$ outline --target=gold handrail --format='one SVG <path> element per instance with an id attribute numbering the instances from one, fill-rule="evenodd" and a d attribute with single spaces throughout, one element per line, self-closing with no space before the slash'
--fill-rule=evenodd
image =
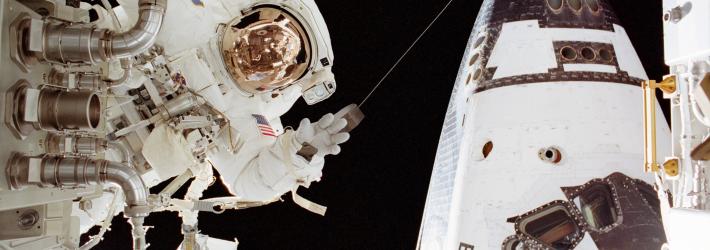
<path id="1" fill-rule="evenodd" d="M 668 94 L 675 92 L 676 88 L 676 76 L 672 75 L 664 78 L 664 80 L 659 83 L 653 80 L 650 80 L 642 82 L 644 109 L 644 168 L 646 172 L 658 172 L 660 169 L 660 165 L 657 161 L 656 152 L 656 104 L 655 91 L 657 88 Z"/>

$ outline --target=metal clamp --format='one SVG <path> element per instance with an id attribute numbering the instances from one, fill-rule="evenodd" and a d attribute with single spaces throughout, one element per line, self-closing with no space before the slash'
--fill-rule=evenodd
<path id="1" fill-rule="evenodd" d="M 208 201 L 201 200 L 197 201 L 194 201 L 194 205 L 192 209 L 194 211 L 213 212 L 211 213 L 218 214 L 222 214 L 226 209 L 226 205 L 224 202 L 220 201 Z"/>
<path id="2" fill-rule="evenodd" d="M 676 158 L 671 158 L 666 160 L 663 164 L 663 169 L 666 175 L 669 176 L 673 177 L 678 176 L 679 172 L 680 159 Z"/>
<path id="3" fill-rule="evenodd" d="M 170 199 L 170 204 L 164 209 L 170 211 L 194 211 L 211 212 L 219 215 L 227 210 L 237 210 L 261 206 L 269 204 L 278 200 L 278 199 L 263 201 L 249 201 L 243 200 L 237 197 L 218 197 L 202 200 Z M 161 211 L 163 210 L 155 209 Z"/>

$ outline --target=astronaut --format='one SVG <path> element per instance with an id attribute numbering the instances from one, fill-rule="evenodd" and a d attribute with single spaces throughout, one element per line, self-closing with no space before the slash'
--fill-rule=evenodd
<path id="1" fill-rule="evenodd" d="M 189 94 L 226 122 L 210 140 L 210 145 L 200 157 L 195 155 L 190 131 L 177 129 L 168 119 L 156 122 L 149 136 L 141 139 L 143 144 L 140 152 L 151 168 L 141 176 L 148 187 L 190 170 L 195 177 L 183 201 L 198 201 L 211 182 L 213 166 L 219 172 L 225 185 L 243 202 L 268 203 L 291 191 L 295 202 L 313 212 L 323 214 L 325 209 L 296 195 L 296 190 L 320 179 L 326 156 L 340 153 L 340 145 L 349 139 L 349 134 L 341 131 L 348 125 L 345 119 L 328 113 L 314 123 L 305 117 L 296 129 L 284 127 L 279 119 L 302 97 L 310 106 L 331 97 L 337 87 L 332 71 L 333 55 L 328 30 L 314 0 L 182 0 L 170 1 L 155 43 L 160 49 L 160 56 L 133 68 L 133 76 L 122 85 L 112 87 L 114 92 L 122 88 L 133 89 L 156 81 L 155 76 L 145 72 L 153 66 L 164 66 L 175 85 L 189 90 Z M 91 201 L 94 205 L 74 208 L 82 219 L 81 231 L 85 232 L 108 214 L 107 206 L 121 207 L 122 202 L 109 193 Z M 120 0 L 120 8 L 113 9 L 123 29 L 138 21 L 138 6 L 134 0 Z M 185 235 L 196 232 L 198 211 L 190 208 L 180 210 Z"/>
<path id="2" fill-rule="evenodd" d="M 221 173 L 223 181 L 236 196 L 249 201 L 273 200 L 290 191 L 320 179 L 325 156 L 339 154 L 341 144 L 348 140 L 350 134 L 341 132 L 348 122 L 329 113 L 316 122 L 304 118 L 296 130 L 284 128 L 279 117 L 288 111 L 301 96 L 310 106 L 326 99 L 335 91 L 336 85 L 332 71 L 333 56 L 327 27 L 313 0 L 261 0 L 256 2 L 238 1 L 208 1 L 197 3 L 186 1 L 171 2 L 156 44 L 164 48 L 171 74 L 180 76 L 191 91 L 205 100 L 208 105 L 225 116 L 229 123 L 216 139 L 216 146 L 207 151 L 206 160 Z M 147 158 L 152 165 L 151 159 L 166 156 L 162 155 Z"/>

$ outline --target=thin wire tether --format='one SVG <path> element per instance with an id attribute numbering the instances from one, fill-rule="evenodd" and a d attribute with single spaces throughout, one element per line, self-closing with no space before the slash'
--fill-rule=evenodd
<path id="1" fill-rule="evenodd" d="M 371 96 L 378 88 L 383 82 L 393 71 L 403 59 L 418 42 L 426 33 L 445 11 L 454 0 L 449 0 L 447 3 L 435 17 L 407 49 L 398 59 L 393 65 L 383 76 L 369 93 L 358 106 L 359 107 L 363 105 Z"/>

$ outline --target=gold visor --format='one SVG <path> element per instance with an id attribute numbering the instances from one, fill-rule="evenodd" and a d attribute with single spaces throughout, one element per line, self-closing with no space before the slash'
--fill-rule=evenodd
<path id="1" fill-rule="evenodd" d="M 309 40 L 300 23 L 289 14 L 279 9 L 268 7 L 262 7 L 254 10 L 238 20 L 234 20 L 227 26 L 222 38 L 222 55 L 227 69 L 236 83 L 242 90 L 253 93 L 259 93 L 269 91 L 286 86 L 301 78 L 307 70 L 311 53 Z"/>

